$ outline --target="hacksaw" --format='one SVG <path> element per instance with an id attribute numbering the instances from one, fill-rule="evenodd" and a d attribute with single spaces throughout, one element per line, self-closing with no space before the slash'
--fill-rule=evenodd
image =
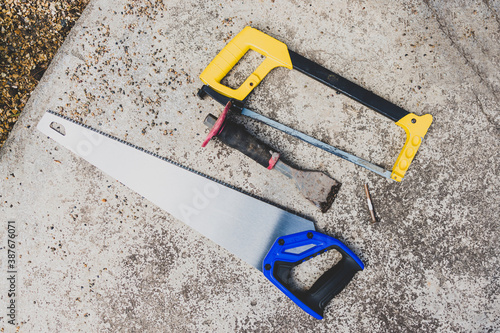
<path id="1" fill-rule="evenodd" d="M 334 147 L 337 153 L 330 151 L 334 154 L 377 173 L 382 176 L 400 182 L 403 178 L 415 156 L 432 122 L 432 115 L 426 114 L 421 116 L 411 113 L 314 62 L 288 49 L 286 44 L 254 28 L 247 26 L 229 42 L 201 73 L 200 78 L 203 82 L 218 93 L 241 102 L 245 100 L 249 94 L 264 78 L 271 70 L 277 67 L 284 67 L 290 69 L 295 69 L 376 111 L 393 121 L 406 131 L 406 141 L 391 171 L 377 169 L 375 165 L 363 160 L 356 161 L 355 156 Z M 264 60 L 248 78 L 238 88 L 233 89 L 220 82 L 238 62 L 250 49 L 266 56 Z M 317 147 L 328 151 L 322 142 L 323 147 L 318 143 Z M 263 118 L 258 120 L 265 122 Z"/>

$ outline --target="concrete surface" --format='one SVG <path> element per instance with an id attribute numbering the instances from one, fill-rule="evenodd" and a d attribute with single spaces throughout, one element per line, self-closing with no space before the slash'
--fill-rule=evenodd
<path id="1" fill-rule="evenodd" d="M 130 2 L 95 0 L 90 4 L 53 61 L 0 154 L 2 245 L 1 324 L 6 331 L 14 329 L 7 322 L 7 219 L 15 219 L 18 235 L 17 330 L 24 332 L 158 332 L 333 332 L 457 331 L 464 332 L 492 332 L 500 330 L 499 269 L 499 196 L 500 3 L 491 1 L 409 1 L 398 4 L 390 1 L 261 1 L 257 2 L 141 1 Z M 209 100 L 199 100 L 195 95 L 201 83 L 197 76 L 229 39 L 249 24 L 285 42 L 290 48 L 318 62 L 416 114 L 431 113 L 435 119 L 416 158 L 402 183 L 391 182 L 249 120 L 241 121 L 302 168 L 324 170 L 344 184 L 332 209 L 323 215 L 298 195 L 291 183 L 214 141 L 205 149 L 199 147 L 207 131 L 202 121 L 207 113 L 220 114 L 221 108 Z M 342 239 L 366 264 L 366 268 L 327 308 L 324 321 L 317 321 L 301 311 L 258 272 L 195 233 L 176 220 L 39 133 L 34 127 L 48 108 L 314 218 L 319 230 Z M 385 118 L 292 70 L 276 69 L 256 90 L 249 104 L 259 112 L 391 169 L 404 140 L 404 132 Z M 372 226 L 362 187 L 368 181 L 380 222 Z M 318 275 L 314 264 L 301 274 L 305 284 Z"/>

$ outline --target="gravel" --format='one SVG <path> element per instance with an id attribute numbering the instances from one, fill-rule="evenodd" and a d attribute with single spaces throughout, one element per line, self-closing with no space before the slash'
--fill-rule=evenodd
<path id="1" fill-rule="evenodd" d="M 4 143 L 28 100 L 30 95 L 43 75 L 55 54 L 79 16 L 90 0 L 23 0 L 5 0 L 0 6 L 0 148 Z"/>

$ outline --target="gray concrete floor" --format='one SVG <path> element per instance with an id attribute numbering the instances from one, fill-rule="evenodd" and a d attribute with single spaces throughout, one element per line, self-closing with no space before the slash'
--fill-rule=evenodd
<path id="1" fill-rule="evenodd" d="M 389 1 L 317 1 L 203 2 L 182 0 L 160 3 L 96 0 L 91 3 L 70 34 L 38 86 L 0 154 L 0 205 L 2 249 L 1 322 L 4 329 L 12 329 L 6 321 L 7 219 L 16 220 L 18 261 L 17 306 L 20 332 L 160 331 L 175 332 L 302 332 L 445 331 L 492 332 L 500 329 L 498 246 L 499 189 L 500 3 L 491 1 L 409 1 L 399 4 Z M 222 109 L 211 100 L 198 100 L 199 74 L 224 45 L 247 24 L 284 41 L 289 47 L 418 115 L 430 113 L 435 119 L 403 183 L 391 182 L 249 120 L 241 121 L 290 160 L 303 168 L 324 170 L 344 184 L 331 210 L 323 215 L 301 198 L 288 181 L 216 142 L 200 148 L 207 131 L 202 121 L 208 112 L 218 115 Z M 322 322 L 309 317 L 283 295 L 256 270 L 222 250 L 148 202 L 38 132 L 35 125 L 48 108 L 313 218 L 319 230 L 343 240 L 367 265 L 328 307 Z M 403 131 L 382 116 L 328 89 L 299 73 L 280 68 L 272 72 L 255 91 L 249 105 L 263 114 L 391 169 L 405 138 Z M 380 223 L 371 225 L 363 188 L 369 182 Z M 311 280 L 313 271 L 301 274 Z"/>

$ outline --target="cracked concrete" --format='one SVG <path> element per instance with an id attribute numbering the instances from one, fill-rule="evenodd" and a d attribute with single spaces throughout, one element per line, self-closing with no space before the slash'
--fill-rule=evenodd
<path id="1" fill-rule="evenodd" d="M 500 314 L 498 254 L 499 176 L 500 4 L 490 1 L 408 1 L 398 4 L 388 1 L 307 2 L 278 0 L 249 3 L 180 1 L 93 1 L 83 14 L 42 79 L 0 154 L 0 214 L 4 227 L 0 228 L 2 273 L 6 274 L 7 219 L 15 219 L 18 233 L 18 330 L 22 332 L 130 331 L 289 332 L 498 331 Z M 323 170 L 344 184 L 332 208 L 324 215 L 300 197 L 291 183 L 214 141 L 204 148 L 199 147 L 207 132 L 202 122 L 208 112 L 218 115 L 222 108 L 210 99 L 198 100 L 199 74 L 225 44 L 248 24 L 285 42 L 290 48 L 418 115 L 430 113 L 435 119 L 416 158 L 402 183 L 393 183 L 248 119 L 237 119 L 292 162 L 306 169 Z M 305 215 L 315 220 L 318 230 L 341 239 L 365 262 L 366 268 L 329 305 L 321 322 L 309 317 L 284 296 L 256 270 L 195 233 L 175 219 L 39 133 L 35 126 L 48 108 Z M 254 110 L 390 169 L 405 139 L 401 129 L 382 116 L 296 72 L 280 68 L 271 72 L 248 100 Z M 368 182 L 379 222 L 371 225 L 362 184 Z M 306 280 L 318 275 L 313 261 L 299 275 Z M 1 308 L 6 309 L 6 278 L 1 278 Z M 5 330 L 17 329 L 8 324 L 5 310 L 0 311 L 0 321 Z"/>

